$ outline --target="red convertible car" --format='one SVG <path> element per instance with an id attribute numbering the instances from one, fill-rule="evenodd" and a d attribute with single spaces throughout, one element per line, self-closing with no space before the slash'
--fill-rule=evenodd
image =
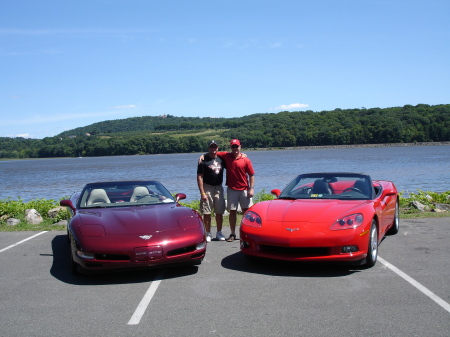
<path id="1" fill-rule="evenodd" d="M 278 189 L 270 191 L 278 198 L 273 200 L 260 202 L 254 205 L 244 214 L 240 228 L 240 251 L 250 257 L 256 257 L 290 261 L 327 262 L 335 261 L 352 262 L 371 268 L 377 261 L 378 245 L 386 234 L 396 234 L 399 229 L 399 196 L 395 186 L 391 181 L 373 180 L 368 175 L 351 173 L 312 173 L 297 176 L 282 192 Z"/>
<path id="2" fill-rule="evenodd" d="M 200 265 L 205 255 L 206 245 L 204 226 L 200 215 L 190 208 L 181 206 L 177 201 L 186 198 L 186 194 L 176 194 L 175 199 L 163 185 L 156 181 L 122 181 L 120 182 L 101 182 L 87 184 L 81 192 L 73 194 L 69 200 L 62 200 L 59 204 L 70 208 L 72 216 L 67 229 L 71 250 L 71 265 L 73 274 L 85 270 L 95 271 L 145 267 L 155 267 L 180 264 Z"/>

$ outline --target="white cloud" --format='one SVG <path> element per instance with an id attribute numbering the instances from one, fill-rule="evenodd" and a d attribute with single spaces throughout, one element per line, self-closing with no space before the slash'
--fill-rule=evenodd
<path id="1" fill-rule="evenodd" d="M 31 138 L 33 137 L 28 133 L 24 133 L 22 134 L 17 134 L 13 137 Z"/>
<path id="2" fill-rule="evenodd" d="M 138 107 L 135 105 L 123 105 L 119 106 L 115 106 L 111 108 L 118 109 L 123 109 L 134 108 Z"/>
<path id="3" fill-rule="evenodd" d="M 79 119 L 91 119 L 94 117 L 111 117 L 122 114 L 119 112 L 113 112 L 110 111 L 106 112 L 87 113 L 69 114 L 63 114 L 65 113 L 50 116 L 46 116 L 38 115 L 27 117 L 19 119 L 17 118 L 6 120 L 4 119 L 0 120 L 0 126 L 16 125 L 20 125 L 39 124 L 70 120 Z"/>
<path id="4" fill-rule="evenodd" d="M 150 31 L 147 29 L 99 29 L 95 28 L 89 29 L 10 29 L 0 29 L 0 35 L 54 35 L 58 34 L 62 35 L 75 34 L 114 34 L 141 33 L 146 33 Z"/>
<path id="5" fill-rule="evenodd" d="M 272 44 L 271 44 L 270 48 L 278 48 L 282 47 L 282 43 L 281 42 L 277 42 Z"/>
<path id="6" fill-rule="evenodd" d="M 309 105 L 307 104 L 298 103 L 295 103 L 286 105 L 281 105 L 279 106 L 274 108 L 273 110 L 284 110 L 284 111 L 296 109 L 300 109 L 309 107 Z"/>

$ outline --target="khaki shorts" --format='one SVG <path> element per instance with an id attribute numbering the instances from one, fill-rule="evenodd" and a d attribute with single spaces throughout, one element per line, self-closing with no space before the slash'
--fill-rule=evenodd
<path id="1" fill-rule="evenodd" d="M 225 201 L 224 190 L 222 185 L 212 186 L 214 185 L 203 184 L 204 190 L 207 196 L 207 201 L 201 200 L 200 207 L 202 214 L 211 214 L 214 209 L 214 214 L 223 214 L 225 211 Z"/>
<path id="2" fill-rule="evenodd" d="M 239 204 L 242 210 L 243 209 L 247 209 L 251 207 L 253 203 L 252 202 L 252 198 L 248 198 L 247 195 L 248 190 L 247 189 L 243 190 L 235 190 L 228 187 L 227 190 L 227 209 L 230 210 L 238 210 Z"/>

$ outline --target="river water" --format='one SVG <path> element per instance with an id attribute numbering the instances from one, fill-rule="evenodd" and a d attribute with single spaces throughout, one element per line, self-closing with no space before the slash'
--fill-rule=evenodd
<path id="1" fill-rule="evenodd" d="M 386 147 L 330 149 L 321 148 L 302 150 L 283 150 L 245 151 L 253 163 L 256 172 L 255 179 L 255 193 L 263 191 L 268 193 L 275 188 L 284 188 L 297 174 L 315 172 L 353 172 L 370 174 L 372 179 L 390 180 L 395 183 L 399 191 L 407 192 L 417 192 L 417 190 L 441 192 L 450 190 L 450 144 L 439 146 L 408 146 Z M 25 201 L 38 198 L 59 200 L 62 196 L 69 196 L 75 191 L 80 191 L 86 183 L 100 181 L 127 180 L 158 180 L 172 193 L 181 192 L 187 194 L 187 201 L 198 200 L 199 196 L 196 180 L 196 164 L 200 153 L 182 154 L 81 158 L 43 159 L 0 161 L 0 199 L 11 198 L 15 199 L 19 197 Z"/>

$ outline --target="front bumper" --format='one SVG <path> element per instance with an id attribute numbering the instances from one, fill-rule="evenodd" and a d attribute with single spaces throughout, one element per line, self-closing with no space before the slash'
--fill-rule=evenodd
<path id="1" fill-rule="evenodd" d="M 367 257 L 368 237 L 366 232 L 359 233 L 349 232 L 336 233 L 334 237 L 315 236 L 299 238 L 291 238 L 271 236 L 262 236 L 258 234 L 250 233 L 241 230 L 240 237 L 240 246 L 241 252 L 249 256 L 271 259 L 288 261 L 333 262 L 357 262 Z M 344 247 L 358 247 L 352 252 L 343 252 Z"/>

